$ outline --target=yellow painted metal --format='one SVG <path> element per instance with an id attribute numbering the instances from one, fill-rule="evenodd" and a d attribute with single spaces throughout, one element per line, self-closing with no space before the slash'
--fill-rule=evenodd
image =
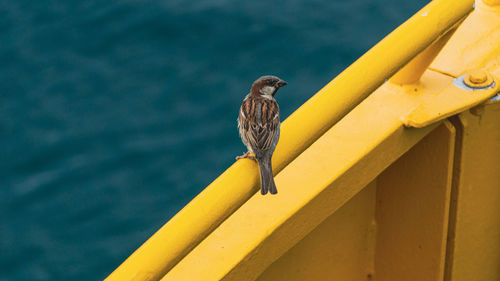
<path id="1" fill-rule="evenodd" d="M 452 27 L 472 9 L 472 0 L 434 0 L 379 43 L 322 89 L 295 112 L 283 123 L 281 137 L 273 159 L 274 172 L 280 171 L 298 155 L 308 147 L 336 122 L 412 58 Z M 249 160 L 239 160 L 211 184 L 137 250 L 119 267 L 109 276 L 106 280 L 157 280 L 170 269 L 214 229 L 253 195 L 257 189 L 258 173 L 256 164 Z M 280 189 L 280 198 L 284 197 L 283 193 Z M 265 200 L 277 200 L 271 198 Z"/>
<path id="2" fill-rule="evenodd" d="M 483 69 L 499 77 L 500 65 L 499 53 L 500 39 L 500 7 L 493 9 L 479 0 L 475 2 L 476 9 L 463 22 L 432 64 L 430 68 L 452 76 L 457 77 L 471 70 L 478 69 Z"/>
<path id="3" fill-rule="evenodd" d="M 455 131 L 449 122 L 444 122 L 389 167 L 372 182 L 273 263 L 258 277 L 257 281 L 342 280 L 442 280 L 444 268 L 446 237 L 448 218 L 448 207 L 451 185 Z"/>
<path id="4" fill-rule="evenodd" d="M 329 281 L 341 280 L 345 281 L 352 280 L 370 280 L 369 278 L 374 276 L 374 264 L 376 228 L 375 219 L 376 185 L 374 180 L 338 210 L 326 219 L 317 227 L 270 266 L 258 277 L 256 281 L 293 281 L 314 280 Z"/>
<path id="5" fill-rule="evenodd" d="M 500 0 L 483 0 L 483 1 L 486 5 L 495 6 L 500 5 Z"/>
<path id="6" fill-rule="evenodd" d="M 456 27 L 452 28 L 442 36 L 414 58 L 402 68 L 392 76 L 389 80 L 390 82 L 401 85 L 408 84 L 413 84 L 418 82 L 421 76 L 432 62 L 456 30 Z"/>
<path id="7" fill-rule="evenodd" d="M 419 104 L 422 96 L 429 95 L 449 84 L 452 78 L 436 72 L 428 71 L 422 77 L 421 86 L 415 86 L 419 95 L 414 94 L 415 88 L 409 89 L 388 83 L 377 90 L 328 131 L 275 177 L 277 185 L 283 186 L 279 196 L 269 198 L 256 194 L 251 198 L 194 249 L 170 271 L 164 276 L 163 281 L 202 280 L 254 280 L 268 267 L 368 184 L 388 166 L 437 126 L 433 125 L 420 129 L 404 128 L 401 117 Z"/>
<path id="8" fill-rule="evenodd" d="M 500 90 L 500 83 L 496 83 L 493 87 L 485 89 L 477 89 L 473 90 L 469 89 L 461 89 L 451 82 L 447 87 L 433 95 L 423 99 L 421 104 L 408 114 L 404 119 L 405 126 L 409 126 L 419 128 L 427 126 L 433 123 L 466 110 L 484 102 L 495 95 Z"/>
<path id="9" fill-rule="evenodd" d="M 450 122 L 446 121 L 392 165 L 377 178 L 376 213 L 377 232 L 376 237 L 375 274 L 376 280 L 404 280 L 437 281 L 443 280 L 444 273 L 450 194 L 452 183 L 452 177 L 455 141 L 455 129 Z"/>
<path id="10" fill-rule="evenodd" d="M 491 280 L 500 280 L 500 154 L 500 101 L 488 103 L 480 114 L 473 114 L 469 112 L 462 113 L 454 121 L 458 134 L 456 155 L 455 182 L 453 187 L 449 237 L 446 281 Z"/>

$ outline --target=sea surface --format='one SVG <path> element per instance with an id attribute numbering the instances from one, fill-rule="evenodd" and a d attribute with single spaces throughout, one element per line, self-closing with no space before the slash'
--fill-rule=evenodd
<path id="1" fill-rule="evenodd" d="M 254 80 L 263 74 L 275 74 L 290 83 L 277 94 L 283 120 L 323 86 L 396 27 L 425 5 L 428 1 L 364 0 L 343 1 L 335 0 L 242 1 L 214 0 L 186 1 L 175 0 L 71 1 L 0 0 L 0 277 L 0 281 L 36 280 L 102 280 L 150 236 L 221 173 L 234 162 L 234 157 L 245 151 L 238 137 L 236 119 L 241 101 Z"/>

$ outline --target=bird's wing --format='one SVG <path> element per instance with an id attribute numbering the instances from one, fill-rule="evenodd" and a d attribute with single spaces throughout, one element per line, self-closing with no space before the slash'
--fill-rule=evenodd
<path id="1" fill-rule="evenodd" d="M 239 116 L 240 132 L 245 138 L 256 154 L 260 151 L 268 150 L 272 145 L 273 140 L 276 135 L 280 123 L 279 108 L 277 103 L 275 100 L 266 98 L 250 96 L 243 101 Z"/>

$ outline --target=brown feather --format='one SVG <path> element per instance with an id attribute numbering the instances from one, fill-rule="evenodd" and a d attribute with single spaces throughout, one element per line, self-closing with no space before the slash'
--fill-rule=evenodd
<path id="1" fill-rule="evenodd" d="M 249 145 L 255 153 L 269 149 L 276 134 L 279 123 L 279 107 L 275 100 L 269 99 L 264 97 L 249 95 L 243 102 L 239 116 L 240 130 L 240 134 L 245 137 Z M 260 115 L 255 113 L 260 112 Z"/>

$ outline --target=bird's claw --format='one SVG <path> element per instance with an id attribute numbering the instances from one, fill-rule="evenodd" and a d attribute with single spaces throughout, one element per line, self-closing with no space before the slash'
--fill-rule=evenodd
<path id="1" fill-rule="evenodd" d="M 255 160 L 253 161 L 257 160 L 256 159 L 253 153 L 247 152 L 243 154 L 244 155 L 238 156 L 236 158 L 236 160 L 248 158 L 247 159 Z"/>

